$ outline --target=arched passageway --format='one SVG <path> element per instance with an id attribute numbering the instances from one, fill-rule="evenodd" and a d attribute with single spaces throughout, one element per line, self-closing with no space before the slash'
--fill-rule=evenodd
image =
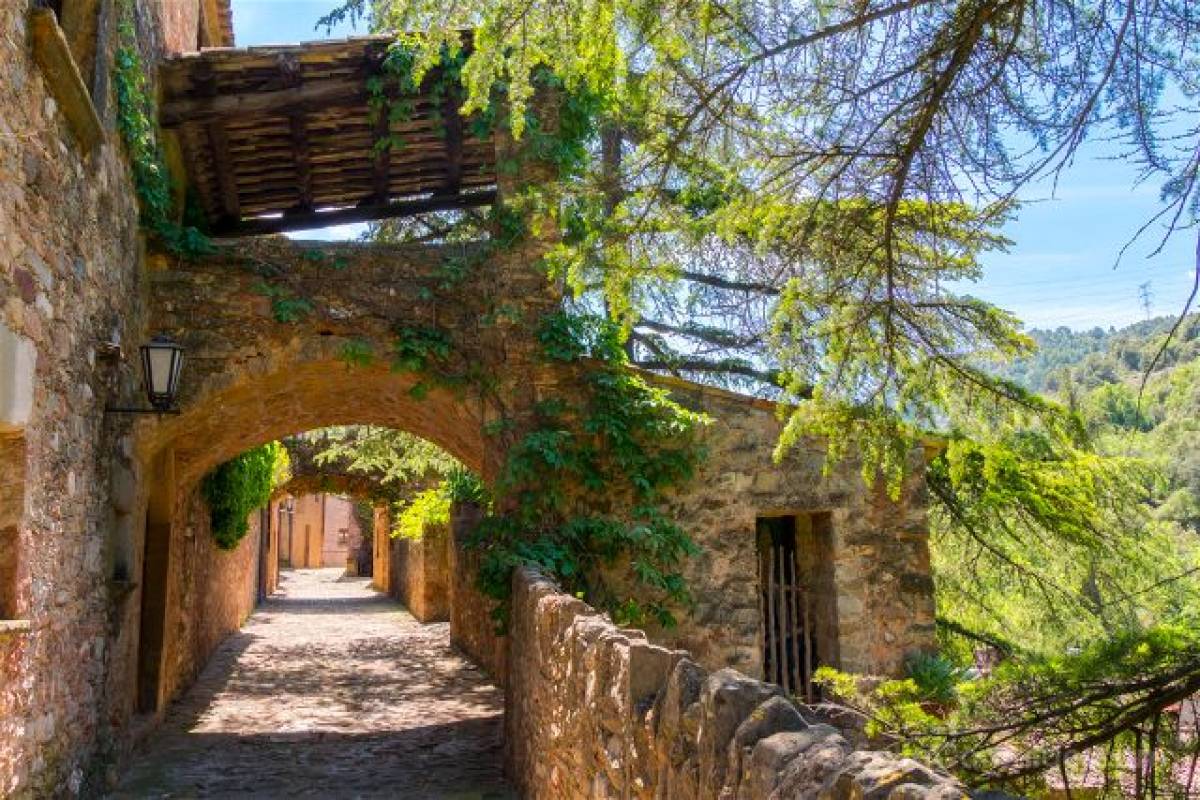
<path id="1" fill-rule="evenodd" d="M 235 575 L 234 595 L 258 583 L 259 603 L 247 621 L 209 653 L 195 654 L 208 662 L 185 693 L 163 710 L 162 728 L 132 760 L 114 795 L 118 797 L 196 796 L 201 797 L 509 797 L 500 761 L 504 698 L 478 667 L 452 648 L 446 615 L 429 624 L 424 607 L 409 609 L 386 594 L 387 580 L 357 575 L 322 558 L 300 569 L 285 556 L 280 493 L 340 492 L 376 506 L 374 519 L 357 520 L 368 543 L 393 553 L 378 477 L 356 474 L 335 462 L 326 476 L 310 454 L 264 509 L 251 515 L 252 529 L 239 549 L 254 548 L 259 569 Z M 193 423 L 223 412 L 241 423 L 239 435 L 223 435 L 215 425 L 204 435 L 188 434 L 189 425 L 180 426 L 171 460 L 175 465 L 214 463 L 282 428 L 291 432 L 307 420 L 359 422 L 362 411 L 342 410 L 331 399 L 342 388 L 336 377 L 317 390 L 305 379 L 297 385 L 309 389 L 309 403 L 284 419 L 257 415 L 236 395 L 223 394 L 192 414 Z M 178 577 L 184 556 L 158 557 L 152 547 L 154 541 L 176 541 L 169 529 L 147 539 L 145 581 L 161 589 L 160 615 L 143 614 L 143 661 L 170 669 L 175 620 L 203 613 L 215 600 L 199 596 L 190 606 L 172 605 L 170 599 L 190 582 Z M 159 672 L 145 668 L 141 674 L 148 710 L 167 699 Z M 438 419 L 439 443 L 454 442 L 456 427 L 465 423 L 446 408 Z M 389 420 L 413 421 L 403 392 L 394 407 L 386 401 L 361 405 L 401 411 Z M 198 524 L 184 502 L 176 507 L 174 528 L 190 530 Z M 195 443 L 181 459 L 180 441 Z M 194 485 L 199 470 L 192 466 L 188 480 Z M 410 427 L 425 432 L 418 417 Z"/>
<path id="2" fill-rule="evenodd" d="M 474 665 L 450 648 L 447 623 L 420 624 L 399 605 L 369 588 L 365 578 L 345 578 L 337 568 L 283 572 L 280 592 L 263 603 L 241 630 L 224 641 L 189 692 L 173 706 L 150 746 L 133 761 L 114 796 L 119 797 L 308 797 L 513 798 L 502 777 L 501 752 L 504 695 Z"/>

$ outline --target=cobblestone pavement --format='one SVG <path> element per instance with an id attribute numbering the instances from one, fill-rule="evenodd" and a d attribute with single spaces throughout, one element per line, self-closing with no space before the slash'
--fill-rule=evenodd
<path id="1" fill-rule="evenodd" d="M 400 606 L 370 589 L 367 579 L 340 578 L 340 569 L 284 571 L 279 593 L 261 605 L 244 627 L 221 645 L 191 690 L 168 710 L 166 721 L 134 759 L 113 797 L 122 798 L 378 798 L 484 800 L 515 797 L 502 780 L 500 746 L 504 697 L 476 667 L 448 647 L 448 624 L 420 624 Z"/>

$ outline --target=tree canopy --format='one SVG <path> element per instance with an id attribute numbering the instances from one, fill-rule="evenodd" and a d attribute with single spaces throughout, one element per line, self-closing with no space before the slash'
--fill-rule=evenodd
<path id="1" fill-rule="evenodd" d="M 995 230 L 1013 212 L 1020 187 L 1067 165 L 1081 142 L 1096 130 L 1117 138 L 1145 176 L 1163 182 L 1162 220 L 1169 230 L 1192 223 L 1196 168 L 1195 67 L 1200 11 L 1186 3 L 1083 0 L 919 0 L 794 3 L 639 0 L 632 2 L 473 0 L 449 4 L 427 0 L 348 0 L 328 21 L 369 13 L 377 29 L 397 32 L 417 74 L 470 45 L 461 66 L 467 110 L 484 110 L 501 90 L 512 113 L 503 122 L 518 136 L 536 126 L 531 99 L 547 70 L 572 97 L 588 97 L 597 110 L 591 146 L 574 179 L 554 187 L 565 239 L 551 261 L 584 304 L 602 308 L 625 327 L 633 360 L 646 366 L 810 400 L 793 419 L 791 435 L 818 433 L 864 446 L 884 472 L 895 478 L 898 452 L 920 435 L 915 423 L 937 419 L 946 396 L 970 391 L 1005 402 L 1027 402 L 1022 393 L 978 367 L 974 355 L 1018 355 L 1030 346 L 1012 315 L 946 288 L 950 281 L 979 276 L 978 254 L 1007 244 Z"/>
<path id="2" fill-rule="evenodd" d="M 897 482 L 911 449 L 936 430 L 945 444 L 930 466 L 936 576 L 947 656 L 964 664 L 983 642 L 1012 656 L 1010 675 L 962 706 L 968 717 L 924 752 L 970 772 L 1017 740 L 1029 745 L 993 777 L 1032 775 L 1101 741 L 1138 749 L 1169 703 L 1200 685 L 1200 646 L 1179 622 L 1195 617 L 1194 504 L 1187 447 L 1194 443 L 1197 375 L 1193 366 L 1174 367 L 1191 335 L 1179 319 L 1109 363 L 1104 343 L 1060 333 L 1030 337 L 1011 313 L 954 288 L 980 276 L 980 255 L 1008 247 L 1000 227 L 1019 210 L 1020 190 L 1034 180 L 1059 176 L 1088 136 L 1105 136 L 1163 192 L 1161 208 L 1140 235 L 1167 237 L 1196 223 L 1200 138 L 1197 74 L 1200 6 L 1166 0 L 873 0 L 768 3 L 709 0 L 348 0 L 328 21 L 370 13 L 375 29 L 394 32 L 413 79 L 452 62 L 466 89 L 466 108 L 533 142 L 555 123 L 540 116 L 539 91 L 559 94 L 560 180 L 534 188 L 562 234 L 543 262 L 569 292 L 573 312 L 599 317 L 618 331 L 629 363 L 791 400 L 781 449 L 810 434 L 822 434 L 834 459 L 853 449 L 864 455 L 864 479 Z M 453 241 L 471 237 L 497 222 L 464 212 L 380 225 L 374 237 Z M 1064 340 L 1084 363 L 1065 372 L 1033 355 L 1036 341 Z"/>

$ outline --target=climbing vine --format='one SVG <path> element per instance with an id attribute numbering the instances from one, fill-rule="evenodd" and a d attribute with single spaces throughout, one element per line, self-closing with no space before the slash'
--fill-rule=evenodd
<path id="1" fill-rule="evenodd" d="M 117 103 L 117 125 L 128 154 L 136 193 L 140 204 L 142 225 L 171 252 L 189 258 L 212 252 L 212 243 L 196 226 L 177 223 L 172 194 L 171 176 L 165 164 L 155 125 L 155 107 L 139 49 L 131 4 L 125 1 L 121 9 L 113 77 Z"/>
<path id="2" fill-rule="evenodd" d="M 536 565 L 557 578 L 567 589 L 610 611 L 620 624 L 640 624 L 652 620 L 667 627 L 675 623 L 674 611 L 691 601 L 681 570 L 684 560 L 699 551 L 689 535 L 664 514 L 661 507 L 670 490 L 691 478 L 704 453 L 697 434 L 708 419 L 675 403 L 665 390 L 650 386 L 627 362 L 618 327 L 599 317 L 556 312 L 542 320 L 536 331 L 542 359 L 578 373 L 578 381 L 560 397 L 539 402 L 532 425 L 507 446 L 507 458 L 490 493 L 491 511 L 466 544 L 480 553 L 479 589 L 497 601 L 497 621 L 505 620 L 512 571 L 520 565 Z M 404 356 L 397 367 L 421 375 L 423 384 L 442 381 L 436 370 L 452 356 L 448 335 L 426 332 L 397 347 Z M 476 503 L 485 495 L 465 479 L 455 490 Z M 497 438 L 511 429 L 512 420 L 501 420 L 488 431 Z M 449 505 L 444 489 L 438 502 Z"/>
<path id="3" fill-rule="evenodd" d="M 494 297 L 494 304 L 480 319 L 481 325 L 518 324 L 535 329 L 542 358 L 579 377 L 557 397 L 540 402 L 533 419 L 520 425 L 503 415 L 489 425 L 488 434 L 504 441 L 506 460 L 488 498 L 490 512 L 467 544 L 480 553 L 479 589 L 498 601 L 497 621 L 505 620 L 512 569 L 524 564 L 536 565 L 556 577 L 565 588 L 612 612 L 618 622 L 674 624 L 674 612 L 691 600 L 681 570 L 684 560 L 698 550 L 690 537 L 661 511 L 669 491 L 690 478 L 703 454 L 696 434 L 706 419 L 680 406 L 629 368 L 619 326 L 587 314 L 554 313 L 542 320 L 521 320 L 521 308 Z M 503 118 L 503 89 L 473 119 L 477 134 L 485 135 L 493 125 L 521 131 L 522 146 L 496 164 L 501 174 L 524 175 L 528 161 L 550 166 L 563 179 L 577 174 L 588 164 L 602 101 L 585 87 L 569 89 L 547 72 L 538 76 L 538 85 L 556 97 L 553 121 L 524 105 L 520 127 Z M 495 379 L 465 358 L 445 331 L 432 326 L 397 328 L 392 361 L 394 368 L 419 376 L 411 394 L 421 398 L 433 387 L 475 391 L 495 400 Z M 493 205 L 487 220 L 488 241 L 468 252 L 449 257 L 432 288 L 449 290 L 468 278 L 479 263 L 521 246 L 529 235 L 531 215 L 560 217 L 553 185 L 528 185 Z M 387 110 L 394 122 L 412 111 L 402 100 L 425 80 L 413 51 L 399 43 L 389 51 L 382 78 L 368 85 L 377 114 Z M 421 514 L 449 509 L 444 486 L 411 505 L 398 524 L 402 532 L 418 531 Z M 449 61 L 445 51 L 435 78 L 443 92 L 460 79 L 461 54 Z"/>
<path id="4" fill-rule="evenodd" d="M 234 549 L 248 531 L 248 518 L 251 512 L 267 503 L 274 487 L 285 481 L 288 470 L 287 452 L 279 442 L 272 442 L 248 451 L 218 466 L 203 479 L 202 493 L 209 506 L 212 536 L 220 549 L 229 550 Z"/>

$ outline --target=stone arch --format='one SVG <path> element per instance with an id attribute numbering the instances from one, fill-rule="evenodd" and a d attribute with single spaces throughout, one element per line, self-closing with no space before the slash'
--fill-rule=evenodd
<path id="1" fill-rule="evenodd" d="M 435 330 L 447 336 L 463 365 L 491 364 L 500 373 L 506 394 L 515 386 L 530 392 L 528 332 L 487 320 L 496 296 L 511 296 L 496 284 L 511 270 L 489 260 L 460 282 L 448 283 L 443 272 L 447 259 L 463 259 L 464 247 L 297 243 L 284 240 L 244 241 L 197 261 L 176 263 L 150 274 L 151 309 L 150 332 L 171 335 L 185 347 L 179 416 L 143 419 L 138 439 L 143 464 L 169 446 L 176 452 L 181 484 L 189 484 L 218 463 L 265 441 L 331 425 L 370 424 L 408 431 L 440 446 L 472 469 L 487 471 L 490 443 L 483 431 L 487 414 L 477 392 L 424 386 L 415 374 L 391 368 L 398 330 Z M 524 291 L 504 312 L 533 320 L 546 300 Z M 371 353 L 370 359 L 346 357 L 352 351 Z"/>
<path id="2" fill-rule="evenodd" d="M 182 414 L 161 420 L 143 444 L 148 459 L 169 446 L 175 453 L 180 484 L 188 485 L 220 463 L 260 444 L 311 430 L 338 425 L 369 424 L 405 430 L 433 442 L 474 470 L 482 468 L 485 448 L 481 411 L 476 403 L 445 390 L 432 390 L 420 400 L 411 393 L 418 380 L 413 376 L 396 373 L 383 364 L 349 367 L 337 358 L 309 358 L 300 357 L 186 404 Z"/>

